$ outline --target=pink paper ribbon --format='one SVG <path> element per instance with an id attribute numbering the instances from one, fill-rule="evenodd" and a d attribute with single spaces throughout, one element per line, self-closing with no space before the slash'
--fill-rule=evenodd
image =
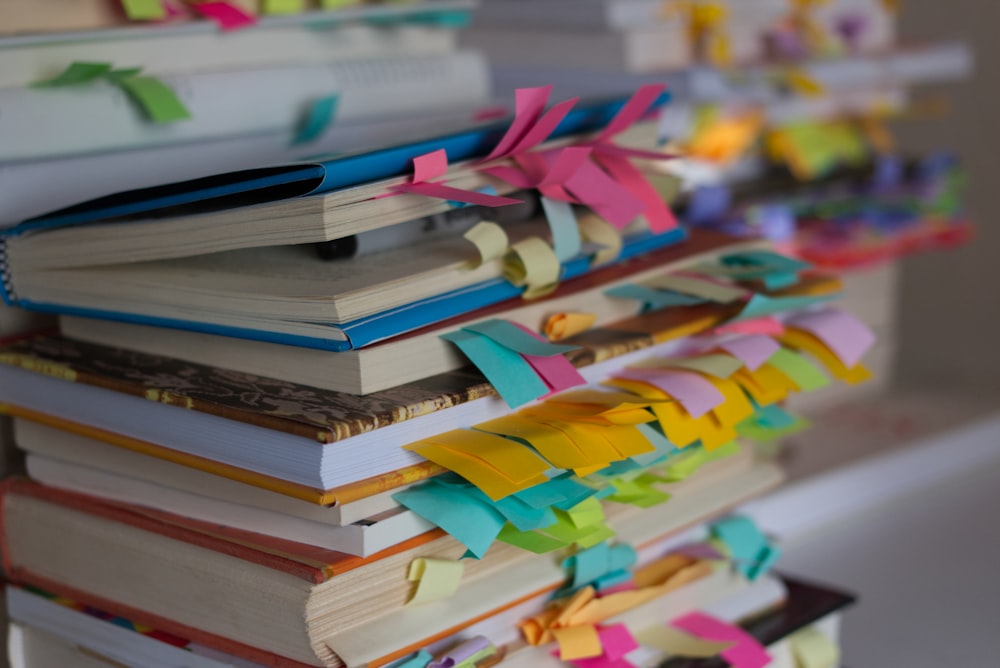
<path id="1" fill-rule="evenodd" d="M 760 643 L 752 636 L 741 628 L 701 612 L 696 611 L 669 622 L 672 627 L 711 642 L 733 642 L 732 646 L 720 653 L 720 657 L 735 668 L 762 668 L 771 662 L 771 657 Z"/>

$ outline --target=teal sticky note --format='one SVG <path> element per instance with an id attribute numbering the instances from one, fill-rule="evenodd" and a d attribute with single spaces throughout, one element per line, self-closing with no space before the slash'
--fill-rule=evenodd
<path id="1" fill-rule="evenodd" d="M 803 392 L 810 392 L 827 386 L 830 381 L 816 365 L 802 355 L 786 348 L 781 348 L 769 359 L 768 363 L 776 368 L 791 379 Z"/>
<path id="2" fill-rule="evenodd" d="M 459 488 L 450 486 L 422 484 L 406 489 L 393 495 L 393 500 L 439 527 L 461 543 L 478 559 L 485 555 L 487 551 L 506 523 L 506 518 L 492 506 L 479 501 Z"/>
<path id="3" fill-rule="evenodd" d="M 760 294 L 755 294 L 749 301 L 738 316 L 729 322 L 735 322 L 752 319 L 784 312 L 789 312 L 832 300 L 840 296 L 836 294 L 809 296 L 775 297 L 770 297 Z"/>
<path id="4" fill-rule="evenodd" d="M 554 510 L 550 507 L 535 508 L 513 495 L 504 498 L 497 501 L 492 500 L 482 491 L 463 480 L 465 491 L 476 498 L 481 502 L 492 506 L 520 531 L 530 531 L 547 527 L 555 523 L 557 519 Z"/>
<path id="5" fill-rule="evenodd" d="M 655 452 L 634 456 L 631 458 L 639 463 L 648 458 L 650 462 L 661 457 L 668 457 L 677 452 L 678 448 L 671 442 L 666 437 L 657 423 L 650 422 L 636 425 L 636 427 L 647 439 L 655 448 Z"/>
<path id="6" fill-rule="evenodd" d="M 102 78 L 112 70 L 113 66 L 109 63 L 81 62 L 74 62 L 59 74 L 53 78 L 31 84 L 34 88 L 60 87 L 87 84 Z"/>
<path id="7" fill-rule="evenodd" d="M 750 579 L 755 579 L 764 573 L 777 559 L 777 548 L 772 545 L 749 518 L 741 516 L 731 516 L 712 524 L 710 530 L 712 536 L 722 541 L 728 549 L 738 571 Z"/>
<path id="8" fill-rule="evenodd" d="M 549 389 L 530 364 L 517 353 L 485 336 L 471 332 L 457 331 L 441 335 L 442 338 L 456 344 L 466 357 L 478 368 L 512 409 L 548 394 Z"/>
<path id="9" fill-rule="evenodd" d="M 596 579 L 593 583 L 594 587 L 597 591 L 602 591 L 615 586 L 629 582 L 633 579 L 633 574 L 626 570 L 613 570 Z"/>
<path id="10" fill-rule="evenodd" d="M 334 121 L 339 101 L 339 95 L 334 94 L 311 102 L 292 143 L 298 145 L 314 141 L 324 134 Z"/>
<path id="11" fill-rule="evenodd" d="M 529 355 L 543 357 L 548 357 L 576 350 L 580 346 L 555 344 L 535 338 L 511 322 L 498 319 L 492 319 L 464 327 L 463 331 L 476 333 L 486 337 L 508 349 L 523 355 Z"/>
<path id="12" fill-rule="evenodd" d="M 561 263 L 580 255 L 582 242 L 579 227 L 571 204 L 542 196 L 541 202 L 552 236 L 554 253 Z"/>
<path id="13" fill-rule="evenodd" d="M 613 297 L 637 301 L 643 304 L 644 310 L 655 310 L 668 307 L 687 306 L 704 303 L 705 299 L 684 294 L 670 290 L 659 290 L 635 284 L 623 284 L 605 291 L 605 295 Z"/>
<path id="14" fill-rule="evenodd" d="M 191 115 L 172 89 L 155 77 L 145 76 L 126 76 L 121 78 L 111 80 L 129 95 L 129 96 L 153 122 L 165 124 L 190 119 Z"/>
<path id="15" fill-rule="evenodd" d="M 785 429 L 794 426 L 797 422 L 797 418 L 777 404 L 773 404 L 768 406 L 759 408 L 755 414 L 756 422 L 764 427 L 772 429 Z"/>
<path id="16" fill-rule="evenodd" d="M 583 586 L 593 581 L 608 572 L 610 555 L 610 546 L 606 543 L 601 543 L 581 551 L 563 561 L 562 567 L 567 570 L 572 569 L 573 577 L 571 586 L 575 589 Z"/>
<path id="17" fill-rule="evenodd" d="M 739 272 L 738 277 L 742 279 L 764 278 L 770 274 L 796 274 L 812 267 L 810 263 L 769 251 L 756 250 L 729 254 L 721 258 L 721 263 Z"/>
<path id="18" fill-rule="evenodd" d="M 425 668 L 432 661 L 433 657 L 427 650 L 422 650 L 415 655 L 391 666 L 391 668 Z"/>

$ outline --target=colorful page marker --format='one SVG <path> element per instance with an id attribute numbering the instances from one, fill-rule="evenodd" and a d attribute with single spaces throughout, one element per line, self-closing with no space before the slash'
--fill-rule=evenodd
<path id="1" fill-rule="evenodd" d="M 561 274 L 561 265 L 552 248 L 540 237 L 530 237 L 514 244 L 510 248 L 504 262 L 503 277 L 516 287 L 525 287 L 524 298 L 542 297 L 556 288 Z"/>
<path id="2" fill-rule="evenodd" d="M 738 571 L 753 581 L 765 573 L 776 561 L 780 554 L 780 549 L 770 543 L 750 519 L 740 516 L 732 516 L 718 521 L 711 525 L 710 530 L 712 535 L 723 542 L 728 549 Z"/>
<path id="3" fill-rule="evenodd" d="M 417 654 L 410 658 L 400 663 L 396 664 L 391 668 L 426 668 L 433 659 L 433 656 L 425 650 L 421 650 Z"/>
<path id="4" fill-rule="evenodd" d="M 654 648 L 672 656 L 691 658 L 709 658 L 717 656 L 723 651 L 733 646 L 734 641 L 716 641 L 706 640 L 670 627 L 652 627 L 636 635 L 636 639 L 642 646 Z"/>
<path id="5" fill-rule="evenodd" d="M 334 121 L 339 100 L 339 95 L 331 95 L 312 102 L 293 141 L 295 145 L 309 143 L 321 137 Z"/>
<path id="6" fill-rule="evenodd" d="M 459 348 L 484 375 L 511 408 L 515 408 L 543 396 L 549 392 L 549 388 L 528 363 L 518 354 L 484 336 L 464 331 L 443 334 L 442 338 L 456 344 Z"/>
<path id="7" fill-rule="evenodd" d="M 749 291 L 738 286 L 730 286 L 717 281 L 684 274 L 667 274 L 647 281 L 646 284 L 657 289 L 668 290 L 695 297 L 719 303 L 730 303 L 748 295 Z"/>
<path id="8" fill-rule="evenodd" d="M 722 403 L 725 399 L 716 387 L 696 373 L 658 369 L 631 368 L 618 373 L 617 377 L 636 380 L 650 384 L 678 400 L 691 417 L 698 418 Z"/>
<path id="9" fill-rule="evenodd" d="M 604 294 L 610 297 L 639 301 L 643 306 L 643 310 L 655 310 L 668 307 L 687 306 L 704 303 L 704 299 L 668 290 L 660 290 L 637 284 L 623 284 L 606 290 Z"/>
<path id="10" fill-rule="evenodd" d="M 494 649 L 489 639 L 483 636 L 478 636 L 461 642 L 439 656 L 430 664 L 427 668 L 456 668 L 479 656 L 485 657 L 490 651 Z"/>
<path id="11" fill-rule="evenodd" d="M 476 333 L 489 338 L 495 342 L 517 353 L 545 357 L 558 355 L 578 349 L 579 346 L 566 345 L 550 343 L 541 338 L 535 336 L 525 329 L 511 322 L 499 319 L 492 319 L 463 327 L 464 331 Z"/>
<path id="12" fill-rule="evenodd" d="M 219 1 L 196 2 L 190 5 L 199 14 L 213 21 L 224 31 L 241 29 L 256 24 L 256 17 L 230 2 Z"/>
<path id="13" fill-rule="evenodd" d="M 162 0 L 122 0 L 122 6 L 128 18 L 132 20 L 159 20 L 167 17 L 167 11 L 163 4 Z"/>
<path id="14" fill-rule="evenodd" d="M 476 266 L 499 259 L 506 253 L 509 245 L 508 236 L 501 226 L 493 222 L 481 221 L 463 235 L 465 239 L 475 246 L 479 255 L 479 261 Z"/>
<path id="15" fill-rule="evenodd" d="M 671 621 L 670 625 L 680 630 L 706 640 L 720 642 L 733 642 L 732 646 L 719 654 L 732 668 L 762 668 L 771 662 L 771 657 L 756 639 L 745 631 L 738 627 L 700 612 L 695 612 Z"/>
<path id="16" fill-rule="evenodd" d="M 755 294 L 746 305 L 738 316 L 729 322 L 735 322 L 759 318 L 785 312 L 801 309 L 836 298 L 839 295 L 833 294 L 782 297 L 771 297 L 761 294 Z"/>
<path id="17" fill-rule="evenodd" d="M 33 83 L 32 88 L 49 88 L 82 85 L 90 83 L 102 78 L 112 71 L 113 67 L 110 63 L 74 62 L 58 75 L 53 78 Z"/>
<path id="18" fill-rule="evenodd" d="M 423 558 L 416 558 L 410 564 L 408 575 L 409 581 L 417 583 L 416 591 L 406 604 L 415 605 L 443 599 L 450 597 L 458 590 L 464 570 L 463 562 L 459 561 Z"/>
<path id="19" fill-rule="evenodd" d="M 688 370 L 719 378 L 728 378 L 742 367 L 743 363 L 739 358 L 724 354 L 707 354 L 689 357 L 664 360 L 663 366 Z"/>
<path id="20" fill-rule="evenodd" d="M 864 355 L 875 343 L 875 336 L 871 329 L 851 314 L 844 311 L 833 309 L 827 309 L 797 315 L 789 320 L 788 325 L 808 331 L 826 344 L 835 355 L 849 368 L 859 363 Z"/>
<path id="21" fill-rule="evenodd" d="M 164 124 L 190 119 L 191 115 L 174 91 L 159 79 L 149 76 L 130 76 L 121 78 L 111 79 L 122 88 L 153 122 Z"/>
<path id="22" fill-rule="evenodd" d="M 573 626 L 551 630 L 559 647 L 559 658 L 565 661 L 571 661 L 599 656 L 604 653 L 600 637 L 595 626 Z"/>
<path id="23" fill-rule="evenodd" d="M 801 355 L 786 348 L 780 348 L 769 360 L 766 366 L 771 366 L 777 369 L 786 376 L 803 392 L 811 392 L 826 387 L 829 383 L 829 379 L 811 362 Z"/>
<path id="24" fill-rule="evenodd" d="M 621 253 L 624 243 L 621 233 L 611 224 L 597 216 L 581 216 L 578 221 L 583 239 L 599 248 L 593 256 L 592 262 L 593 266 L 600 266 L 614 261 Z"/>
<path id="25" fill-rule="evenodd" d="M 840 665 L 840 650 L 837 644 L 819 629 L 814 626 L 800 630 L 789 637 L 792 652 L 796 660 L 798 668 L 835 668 Z"/>
<path id="26" fill-rule="evenodd" d="M 576 218 L 571 205 L 567 202 L 559 201 L 543 196 L 541 202 L 552 236 L 554 253 L 561 263 L 577 256 L 581 250 L 581 240 L 580 233 Z"/>
<path id="27" fill-rule="evenodd" d="M 754 371 L 769 360 L 779 349 L 780 345 L 767 335 L 754 335 L 743 336 L 721 343 L 718 347 L 741 360 L 748 369 Z"/>
<path id="28" fill-rule="evenodd" d="M 262 8 L 264 13 L 269 14 L 294 14 L 303 12 L 306 8 L 306 4 L 305 0 L 264 0 Z"/>
<path id="29" fill-rule="evenodd" d="M 558 341 L 575 336 L 588 330 L 593 326 L 597 319 L 596 314 L 572 312 L 568 313 L 557 313 L 548 318 L 543 329 L 546 337 L 553 342 Z"/>
<path id="30" fill-rule="evenodd" d="M 494 508 L 478 501 L 457 489 L 438 485 L 432 486 L 419 485 L 404 490 L 393 495 L 393 499 L 416 514 L 438 526 L 464 545 L 475 558 L 482 558 L 505 525 L 507 519 Z"/>

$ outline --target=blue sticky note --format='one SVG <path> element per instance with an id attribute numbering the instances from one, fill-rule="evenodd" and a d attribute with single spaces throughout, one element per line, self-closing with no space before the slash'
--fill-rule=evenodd
<path id="1" fill-rule="evenodd" d="M 721 258 L 722 264 L 731 267 L 742 267 L 743 271 L 738 274 L 742 278 L 762 278 L 770 273 L 796 273 L 813 267 L 809 263 L 773 252 L 761 250 L 755 250 L 729 254 Z"/>
<path id="2" fill-rule="evenodd" d="M 762 294 L 754 294 L 738 316 L 730 322 L 735 322 L 763 317 L 769 315 L 797 310 L 838 298 L 838 294 L 817 295 L 811 296 L 769 297 Z"/>
<path id="3" fill-rule="evenodd" d="M 615 586 L 631 581 L 633 577 L 632 573 L 626 570 L 613 570 L 596 579 L 593 583 L 594 587 L 597 591 L 602 591 Z"/>
<path id="4" fill-rule="evenodd" d="M 581 551 L 563 561 L 562 568 L 573 570 L 573 578 L 571 586 L 575 589 L 583 586 L 593 581 L 608 572 L 608 567 L 610 555 L 610 546 L 605 542 Z"/>
<path id="5" fill-rule="evenodd" d="M 339 95 L 335 94 L 313 101 L 310 105 L 294 139 L 293 144 L 301 144 L 313 141 L 320 137 L 334 121 L 339 101 Z"/>
<path id="6" fill-rule="evenodd" d="M 562 509 L 570 508 L 589 497 L 596 495 L 596 490 L 580 482 L 571 474 L 565 474 L 552 479 L 545 483 L 522 490 L 513 495 L 533 508 L 541 508 L 556 507 Z"/>
<path id="7" fill-rule="evenodd" d="M 707 185 L 698 187 L 691 191 L 685 213 L 685 220 L 692 225 L 701 225 L 718 221 L 724 218 L 731 208 L 731 190 L 725 185 Z"/>
<path id="8" fill-rule="evenodd" d="M 474 496 L 481 502 L 492 506 L 520 531 L 525 532 L 544 528 L 550 526 L 556 522 L 557 518 L 553 509 L 549 507 L 535 508 L 512 495 L 496 501 L 489 498 L 484 492 L 467 483 L 466 492 Z"/>
<path id="9" fill-rule="evenodd" d="M 756 412 L 754 416 L 756 423 L 764 427 L 772 429 L 785 429 L 794 426 L 799 420 L 777 404 L 773 404 L 768 406 L 759 408 Z"/>
<path id="10" fill-rule="evenodd" d="M 667 438 L 663 433 L 661 427 L 656 423 L 651 422 L 636 425 L 636 427 L 647 439 L 655 449 L 654 452 L 641 455 L 633 456 L 632 459 L 640 462 L 647 458 L 652 458 L 667 457 L 677 452 L 678 448 L 671 442 Z"/>
<path id="11" fill-rule="evenodd" d="M 771 553 L 776 550 L 748 517 L 730 516 L 713 524 L 710 528 L 711 535 L 724 543 L 735 563 L 736 569 L 748 578 L 755 579 L 764 573 L 766 568 L 777 559 L 777 555 Z"/>
<path id="12" fill-rule="evenodd" d="M 421 484 L 406 489 L 393 495 L 393 500 L 439 527 L 463 544 L 476 559 L 483 557 L 506 523 L 506 518 L 491 505 L 483 503 L 456 487 L 440 485 Z"/>
<path id="13" fill-rule="evenodd" d="M 523 355 L 528 355 L 548 357 L 576 350 L 580 346 L 555 344 L 542 340 L 536 339 L 509 321 L 497 319 L 492 319 L 464 327 L 463 331 L 476 333 L 486 337 L 506 348 Z"/>
<path id="14" fill-rule="evenodd" d="M 471 332 L 457 331 L 441 335 L 442 338 L 456 344 L 466 357 L 478 368 L 512 409 L 548 394 L 549 389 L 528 362 L 517 353 L 487 337 Z"/>
<path id="15" fill-rule="evenodd" d="M 551 199 L 543 196 L 541 202 L 552 236 L 554 253 L 560 262 L 565 262 L 580 254 L 582 241 L 578 224 L 571 203 Z"/>

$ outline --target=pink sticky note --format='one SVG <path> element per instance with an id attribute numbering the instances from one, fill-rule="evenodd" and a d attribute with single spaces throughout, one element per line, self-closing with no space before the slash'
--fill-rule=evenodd
<path id="1" fill-rule="evenodd" d="M 201 2 L 191 5 L 194 10 L 218 24 L 222 30 L 234 30 L 247 27 L 256 23 L 256 17 L 229 2 L 217 1 Z"/>
<path id="2" fill-rule="evenodd" d="M 392 188 L 396 192 L 415 194 L 441 199 L 489 207 L 496 207 L 522 203 L 521 201 L 513 198 L 499 196 L 456 188 L 436 183 L 419 183 L 415 184 L 405 184 Z"/>
<path id="3" fill-rule="evenodd" d="M 523 358 L 535 371 L 553 393 L 586 384 L 586 381 L 575 367 L 562 355 L 542 356 L 523 354 Z M 513 323 L 520 329 L 537 340 L 547 342 L 545 338 L 522 325 Z"/>
<path id="4" fill-rule="evenodd" d="M 533 124 L 515 146 L 510 149 L 510 153 L 520 153 L 530 150 L 545 141 L 564 119 L 579 100 L 578 97 L 557 104 L 542 115 L 537 122 Z"/>
<path id="5" fill-rule="evenodd" d="M 551 85 L 543 87 L 518 89 L 515 93 L 515 117 L 510 127 L 497 145 L 484 160 L 488 161 L 508 155 L 511 151 L 539 120 L 543 113 L 552 89 Z"/>
<path id="6" fill-rule="evenodd" d="M 446 149 L 440 149 L 420 156 L 413 159 L 414 168 L 413 183 L 421 183 L 446 175 L 448 168 L 448 163 Z"/>
<path id="7" fill-rule="evenodd" d="M 732 668 L 762 668 L 771 662 L 771 657 L 764 648 L 756 639 L 741 628 L 701 612 L 696 611 L 670 622 L 671 626 L 705 640 L 716 642 L 731 642 L 735 644 L 719 654 Z"/>
<path id="8" fill-rule="evenodd" d="M 718 347 L 740 360 L 750 371 L 755 371 L 780 349 L 780 345 L 770 337 L 760 334 L 747 335 L 721 343 Z"/>
<path id="9" fill-rule="evenodd" d="M 507 107 L 500 105 L 496 105 L 479 109 L 473 113 L 473 120 L 478 122 L 497 119 L 506 117 L 509 113 Z"/>
<path id="10" fill-rule="evenodd" d="M 642 87 L 629 99 L 599 136 L 597 142 L 604 142 L 627 129 L 640 119 L 649 109 L 666 88 L 665 84 L 650 84 Z"/>
<path id="11" fill-rule="evenodd" d="M 789 325 L 810 332 L 826 344 L 848 369 L 856 365 L 875 342 L 875 335 L 867 326 L 850 313 L 835 309 L 827 309 L 821 311 L 809 312 L 796 316 L 788 321 Z"/>
<path id="12" fill-rule="evenodd" d="M 759 318 L 725 324 L 712 331 L 718 334 L 752 334 L 779 335 L 784 332 L 784 326 L 778 319 L 773 316 L 767 316 Z"/>
<path id="13" fill-rule="evenodd" d="M 616 155 L 599 154 L 597 160 L 612 177 L 641 201 L 644 206 L 644 214 L 652 232 L 657 233 L 672 229 L 677 226 L 677 220 L 662 197 L 639 170 L 631 163 L 628 157 Z"/>
<path id="14" fill-rule="evenodd" d="M 725 399 L 719 390 L 710 382 L 696 373 L 691 372 L 653 368 L 630 368 L 615 375 L 619 377 L 645 382 L 658 388 L 679 401 L 691 417 L 698 418 L 723 403 Z"/>
<path id="15" fill-rule="evenodd" d="M 591 161 L 586 161 L 565 184 L 565 188 L 575 197 L 617 228 L 622 229 L 645 211 L 645 204 Z"/>
<path id="16" fill-rule="evenodd" d="M 639 646 L 628 629 L 623 623 L 612 625 L 599 628 L 598 633 L 604 652 L 604 656 L 612 660 L 617 660 L 622 658 L 627 654 L 638 648 Z"/>

